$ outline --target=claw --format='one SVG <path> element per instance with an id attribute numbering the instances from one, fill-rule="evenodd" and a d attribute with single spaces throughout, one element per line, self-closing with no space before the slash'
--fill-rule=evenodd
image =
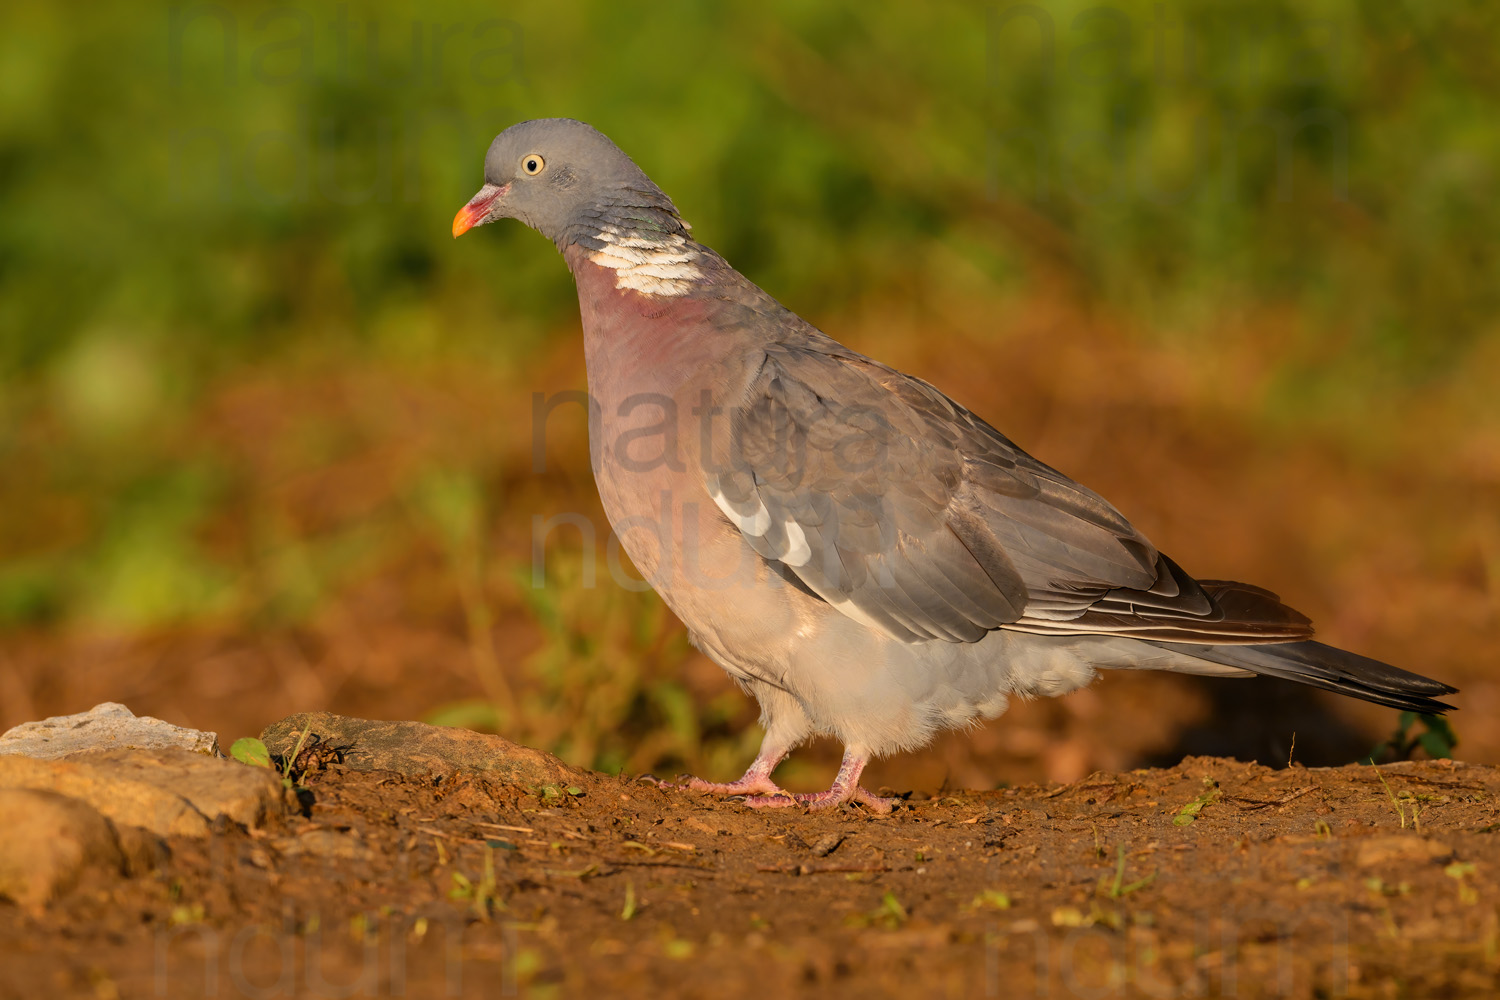
<path id="1" fill-rule="evenodd" d="M 779 795 L 765 795 L 744 797 L 743 802 L 746 806 L 753 808 L 782 808 L 800 805 L 798 796 L 785 792 Z"/>
<path id="2" fill-rule="evenodd" d="M 695 791 L 731 796 L 753 795 L 758 793 L 770 795 L 785 794 L 767 775 L 747 774 L 731 783 L 713 783 L 692 776 L 680 786 Z"/>

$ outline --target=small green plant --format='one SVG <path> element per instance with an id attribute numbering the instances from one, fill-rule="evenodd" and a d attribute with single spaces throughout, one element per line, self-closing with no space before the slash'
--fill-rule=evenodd
<path id="1" fill-rule="evenodd" d="M 1414 796 L 1408 791 L 1403 791 L 1398 795 L 1391 787 L 1378 768 L 1372 765 L 1377 777 L 1384 789 L 1393 808 L 1397 812 L 1400 828 L 1405 829 L 1407 825 L 1407 805 L 1411 807 L 1411 821 L 1414 829 L 1420 834 L 1420 807 Z"/>
<path id="2" fill-rule="evenodd" d="M 880 906 L 870 914 L 871 922 L 889 929 L 895 929 L 903 924 L 910 918 L 906 909 L 900 902 L 893 892 L 887 890 L 883 895 Z"/>
<path id="3" fill-rule="evenodd" d="M 517 714 L 517 699 L 498 657 L 493 638 L 495 616 L 486 585 L 488 569 L 484 558 L 490 547 L 485 536 L 485 497 L 481 482 L 471 471 L 443 469 L 431 472 L 417 484 L 408 497 L 408 509 L 419 528 L 426 528 L 438 536 L 452 583 L 464 613 L 471 661 L 476 678 L 485 694 L 490 726 L 500 732 L 509 728 Z"/>
<path id="4" fill-rule="evenodd" d="M 1365 760 L 1370 763 L 1383 763 L 1411 759 L 1418 748 L 1434 759 L 1450 758 L 1459 741 L 1450 723 L 1445 717 L 1406 711 L 1400 713 L 1397 726 L 1391 735 L 1374 747 Z M 1412 732 L 1419 723 L 1421 727 L 1420 731 Z"/>
<path id="5" fill-rule="evenodd" d="M 1187 826 L 1194 822 L 1201 810 L 1206 806 L 1218 800 L 1221 794 L 1217 782 L 1210 777 L 1204 776 L 1203 781 L 1205 791 L 1179 809 L 1173 820 L 1173 826 Z"/>
<path id="6" fill-rule="evenodd" d="M 1007 910 L 1012 906 L 1012 898 L 1008 893 L 999 890 L 987 889 L 976 896 L 970 905 L 971 909 Z"/>
<path id="7" fill-rule="evenodd" d="M 1478 903 L 1478 891 L 1467 879 L 1476 872 L 1476 865 L 1470 862 L 1453 862 L 1446 866 L 1444 871 L 1446 875 L 1458 882 L 1460 901 L 1466 905 L 1474 905 Z"/>
<path id="8" fill-rule="evenodd" d="M 566 870 L 560 869 L 543 869 L 549 877 L 575 879 L 582 880 L 599 874 L 600 870 L 598 863 L 592 863 L 579 869 Z"/>
<path id="9" fill-rule="evenodd" d="M 1126 860 L 1126 853 L 1123 845 L 1117 845 L 1117 862 L 1113 880 L 1106 891 L 1110 899 L 1120 899 L 1150 884 L 1154 879 L 1156 875 L 1155 871 L 1141 878 L 1127 884 L 1124 879 Z M 1105 880 L 1101 879 L 1101 887 Z"/>
<path id="10" fill-rule="evenodd" d="M 1412 887 L 1408 881 L 1402 881 L 1394 885 L 1384 882 L 1380 877 L 1371 877 L 1364 880 L 1365 887 L 1373 893 L 1385 896 L 1408 896 L 1412 891 Z"/>
<path id="11" fill-rule="evenodd" d="M 472 902 L 472 910 L 479 919 L 488 922 L 492 911 L 507 909 L 499 896 L 493 852 L 489 847 L 484 853 L 483 870 L 477 882 L 457 870 L 450 875 L 454 886 L 449 890 L 449 897 L 456 900 L 468 900 Z"/>
<path id="12" fill-rule="evenodd" d="M 587 793 L 581 786 L 571 785 L 566 787 L 553 784 L 538 786 L 537 792 L 542 801 L 547 804 L 561 804 L 572 798 L 578 798 L 583 796 Z"/>
<path id="13" fill-rule="evenodd" d="M 639 908 L 633 882 L 627 882 L 625 890 L 625 898 L 620 917 L 622 921 L 631 921 L 637 913 Z"/>
<path id="14" fill-rule="evenodd" d="M 271 761 L 269 752 L 263 741 L 254 737 L 242 737 L 234 742 L 230 749 L 230 756 L 241 763 L 251 766 L 271 768 Z"/>
<path id="15" fill-rule="evenodd" d="M 757 734 L 754 728 L 730 725 L 749 710 L 741 694 L 727 693 L 704 705 L 697 704 L 681 680 L 677 669 L 692 651 L 685 632 L 655 593 L 630 591 L 601 573 L 608 561 L 594 552 L 560 547 L 510 574 L 509 586 L 542 630 L 542 646 L 508 670 L 514 711 L 496 707 L 491 696 L 449 704 L 425 716 L 430 723 L 500 731 L 513 740 L 546 749 L 572 764 L 610 773 L 671 769 L 730 770 L 754 754 Z"/>
<path id="16" fill-rule="evenodd" d="M 299 737 L 290 754 L 283 758 L 281 771 L 282 783 L 287 788 L 293 788 L 294 780 L 292 776 L 292 771 L 309 737 L 311 728 L 311 721 L 309 720 Z"/>
<path id="17" fill-rule="evenodd" d="M 188 926 L 202 923 L 206 918 L 205 908 L 201 902 L 174 906 L 169 917 L 169 921 L 172 926 Z"/>
<path id="18" fill-rule="evenodd" d="M 272 756 L 263 741 L 254 737 L 241 737 L 231 745 L 230 756 L 241 763 L 251 766 L 273 768 Z M 284 786 L 290 788 L 294 786 L 292 771 L 310 735 L 311 721 L 302 731 L 290 754 L 283 756 L 280 767 L 280 775 Z"/>
<path id="19" fill-rule="evenodd" d="M 1056 927 L 1081 928 L 1099 926 L 1119 931 L 1125 924 L 1125 919 L 1120 913 L 1101 907 L 1097 901 L 1091 901 L 1089 912 L 1085 913 L 1077 907 L 1070 906 L 1055 908 L 1050 917 L 1052 925 Z"/>
<path id="20" fill-rule="evenodd" d="M 873 911 L 851 914 L 845 918 L 846 925 L 854 927 L 867 927 L 876 926 L 891 930 L 897 929 L 909 919 L 909 913 L 892 891 L 886 891 L 883 895 L 880 903 Z"/>

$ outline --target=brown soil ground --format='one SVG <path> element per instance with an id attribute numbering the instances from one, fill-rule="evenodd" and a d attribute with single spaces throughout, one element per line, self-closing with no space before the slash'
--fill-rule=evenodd
<path id="1" fill-rule="evenodd" d="M 37 916 L 0 906 L 0 997 L 379 996 L 1009 996 L 1343 996 L 1362 997 L 1493 996 L 1500 969 L 1500 768 L 1439 762 L 1360 768 L 1279 770 L 1209 758 L 1189 758 L 1173 769 L 1092 775 L 1077 783 L 911 798 L 890 817 L 873 817 L 861 809 L 764 811 L 604 775 L 548 796 L 458 775 L 440 784 L 332 767 L 304 776 L 303 811 L 262 831 L 224 828 L 208 840 L 173 840 L 171 858 L 154 877 L 90 882 Z"/>

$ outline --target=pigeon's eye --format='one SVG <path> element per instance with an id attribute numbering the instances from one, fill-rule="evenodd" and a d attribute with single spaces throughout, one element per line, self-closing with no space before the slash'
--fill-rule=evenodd
<path id="1" fill-rule="evenodd" d="M 522 170 L 529 175 L 535 175 L 540 173 L 545 167 L 545 160 L 541 155 L 533 153 L 523 157 L 521 162 Z"/>

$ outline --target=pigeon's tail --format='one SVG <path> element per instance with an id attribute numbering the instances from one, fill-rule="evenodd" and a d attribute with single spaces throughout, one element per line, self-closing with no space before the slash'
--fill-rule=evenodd
<path id="1" fill-rule="evenodd" d="M 1454 693 L 1457 689 L 1441 682 L 1313 640 L 1270 644 L 1223 645 L 1202 645 L 1165 642 L 1150 642 L 1155 647 L 1223 666 L 1242 669 L 1255 674 L 1285 679 L 1383 705 L 1425 714 L 1441 714 L 1454 708 L 1436 697 Z"/>

